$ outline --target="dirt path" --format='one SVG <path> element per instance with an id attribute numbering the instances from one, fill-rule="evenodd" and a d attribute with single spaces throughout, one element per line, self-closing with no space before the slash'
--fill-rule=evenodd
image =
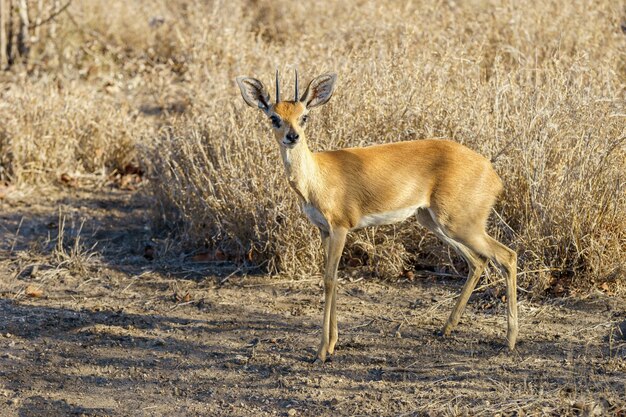
<path id="1" fill-rule="evenodd" d="M 287 278 L 220 276 L 209 273 L 206 266 L 173 259 L 167 240 L 153 241 L 146 209 L 150 204 L 131 194 L 113 191 L 94 193 L 78 191 L 59 198 L 33 203 L 0 201 L 0 416 L 136 416 L 283 415 L 287 416 L 350 415 L 626 415 L 626 341 L 611 336 L 613 328 L 626 317 L 626 300 L 597 294 L 586 299 L 555 299 L 537 303 L 520 297 L 520 344 L 513 354 L 504 349 L 505 321 L 504 306 L 492 288 L 474 295 L 456 334 L 447 340 L 437 335 L 463 282 L 427 277 L 410 282 L 392 284 L 376 281 L 342 282 L 339 294 L 340 341 L 333 361 L 319 367 L 311 363 L 318 340 L 322 293 L 319 278 L 297 281 Z M 154 244 L 158 259 L 151 261 L 144 258 L 146 244 Z M 58 230 L 63 229 L 63 245 L 58 245 Z"/>

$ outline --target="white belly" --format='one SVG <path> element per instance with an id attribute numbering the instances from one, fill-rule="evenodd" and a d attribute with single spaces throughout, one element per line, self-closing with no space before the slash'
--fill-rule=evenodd
<path id="1" fill-rule="evenodd" d="M 415 214 L 419 206 L 413 206 L 405 208 L 386 212 L 385 212 L 366 215 L 361 218 L 355 229 L 371 226 L 393 224 L 403 221 L 412 215 Z"/>
<path id="2" fill-rule="evenodd" d="M 328 231 L 330 230 L 328 222 L 322 213 L 313 206 L 309 204 L 303 204 L 302 208 L 304 213 L 313 224 L 323 230 Z"/>

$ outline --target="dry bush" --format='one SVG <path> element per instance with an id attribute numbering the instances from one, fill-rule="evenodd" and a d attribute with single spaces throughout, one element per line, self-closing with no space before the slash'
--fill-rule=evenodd
<path id="1" fill-rule="evenodd" d="M 174 36 L 176 20 L 168 13 L 168 2 L 156 1 L 135 3 L 99 1 L 73 1 L 68 9 L 42 29 L 32 48 L 30 61 L 16 64 L 10 72 L 0 74 L 0 121 L 0 180 L 8 180 L 18 185 L 45 184 L 57 181 L 62 174 L 78 175 L 95 174 L 102 177 L 116 170 L 122 170 L 131 163 L 136 165 L 138 145 L 143 145 L 154 136 L 154 121 L 149 117 L 183 111 L 188 104 L 175 87 L 175 83 L 184 79 L 184 56 L 181 40 Z"/>
<path id="2" fill-rule="evenodd" d="M 277 166 L 273 143 L 260 136 L 236 141 L 239 129 L 256 130 L 255 121 L 232 112 L 229 116 L 238 119 L 227 126 L 222 125 L 224 114 L 209 113 L 194 118 L 192 123 L 183 123 L 176 133 L 163 140 L 152 161 L 156 167 L 154 189 L 159 203 L 168 205 L 162 207 L 167 221 L 180 220 L 180 227 L 186 237 L 195 241 L 204 240 L 213 248 L 218 248 L 237 261 L 267 266 L 270 271 L 283 270 L 293 272 L 300 270 L 310 271 L 310 265 L 319 263 L 320 259 L 312 243 L 317 238 L 314 229 L 294 215 L 298 209 L 295 199 L 291 195 Z"/>
<path id="3" fill-rule="evenodd" d="M 152 165 L 152 187 L 160 216 L 185 242 L 219 248 L 237 262 L 259 265 L 272 272 L 307 273 L 317 271 L 322 260 L 316 231 L 299 212 L 297 199 L 284 180 L 279 154 L 265 117 L 244 105 L 233 79 L 239 74 L 260 77 L 269 87 L 275 67 L 281 70 L 286 97 L 290 96 L 294 66 L 308 79 L 328 69 L 340 74 L 336 95 L 323 109 L 314 111 L 307 130 L 309 142 L 314 151 L 430 137 L 451 138 L 491 158 L 506 187 L 492 220 L 491 232 L 519 252 L 521 284 L 538 294 L 607 283 L 611 289 L 625 291 L 626 197 L 624 190 L 626 155 L 625 129 L 626 37 L 620 28 L 625 12 L 616 2 L 521 1 L 417 2 L 300 2 L 252 0 L 199 3 L 187 1 L 112 2 L 76 0 L 52 44 L 43 40 L 36 71 L 56 71 L 64 79 L 76 79 L 76 91 L 33 100 L 32 107 L 50 109 L 33 118 L 23 130 L 61 120 L 69 114 L 58 110 L 62 102 L 70 113 L 89 106 L 87 98 L 106 111 L 84 111 L 84 126 L 96 119 L 94 139 L 105 144 L 109 156 L 142 143 L 144 163 Z M 396 276 L 413 264 L 451 264 L 448 250 L 411 221 L 401 225 L 353 234 L 346 251 L 380 276 Z M 59 170 L 75 158 L 34 158 L 30 156 L 10 165 L 26 180 L 30 161 L 46 159 L 46 170 Z M 152 147 L 152 122 L 128 109 L 116 111 L 115 102 L 161 117 L 153 119 L 161 129 Z M 56 132 L 37 127 L 37 133 L 75 138 L 78 124 Z M 4 127 L 1 139 L 7 149 L 20 129 Z M 17 119 L 18 99 L 2 117 Z M 78 153 L 85 145 L 59 150 L 58 155 Z M 132 131 L 116 136 L 115 131 L 133 125 Z M 128 145 L 120 145 L 114 137 L 128 138 Z M 106 157 L 106 164 L 115 165 L 116 157 Z M 17 142 L 27 143 L 36 136 L 32 134 Z"/>
<path id="4" fill-rule="evenodd" d="M 0 131 L 0 176 L 17 184 L 45 184 L 59 179 L 62 174 L 76 175 L 85 174 L 104 174 L 115 169 L 122 169 L 136 159 L 136 144 L 141 136 L 148 131 L 146 124 L 137 118 L 130 109 L 96 91 L 74 84 L 59 88 L 58 84 L 41 80 L 34 83 L 26 82 L 3 91 L 0 95 L 0 118 L 5 122 Z"/>

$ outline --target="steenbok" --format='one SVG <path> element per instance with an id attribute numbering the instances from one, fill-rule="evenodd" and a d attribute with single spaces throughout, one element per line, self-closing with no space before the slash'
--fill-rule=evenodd
<path id="1" fill-rule="evenodd" d="M 278 71 L 276 77 L 276 102 L 272 104 L 267 90 L 259 80 L 246 77 L 236 78 L 243 98 L 247 104 L 264 112 L 270 120 L 280 150 L 288 181 L 302 203 L 302 211 L 320 231 L 326 262 L 324 277 L 325 298 L 322 337 L 315 361 L 325 362 L 327 354 L 333 354 L 338 337 L 336 310 L 337 270 L 348 232 L 368 226 L 398 223 L 414 215 L 418 222 L 454 248 L 469 264 L 469 275 L 454 308 L 443 329 L 443 334 L 448 335 L 458 323 L 469 298 L 489 260 L 498 266 L 506 278 L 507 295 L 508 347 L 514 349 L 518 330 L 516 292 L 516 253 L 487 234 L 485 229 L 488 216 L 503 186 L 500 179 L 487 159 L 462 145 L 448 140 L 420 140 L 312 153 L 308 146 L 304 128 L 310 109 L 327 103 L 332 96 L 337 76 L 333 73 L 323 74 L 312 80 L 303 95 L 299 98 L 297 72 L 294 100 L 280 101 Z"/>

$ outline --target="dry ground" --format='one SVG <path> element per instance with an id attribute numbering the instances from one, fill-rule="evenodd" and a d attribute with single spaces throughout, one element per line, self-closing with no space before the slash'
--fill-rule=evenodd
<path id="1" fill-rule="evenodd" d="M 0 202 L 0 416 L 50 416 L 325 415 L 626 415 L 626 343 L 614 330 L 626 315 L 626 300 L 595 293 L 585 299 L 550 299 L 537 302 L 520 295 L 520 344 L 513 354 L 504 349 L 505 319 L 498 286 L 483 289 L 474 295 L 458 331 L 448 340 L 437 335 L 461 286 L 462 280 L 419 273 L 414 281 L 390 283 L 360 279 L 359 269 L 343 269 L 339 296 L 340 342 L 335 358 L 321 367 L 311 363 L 318 338 L 322 296 L 319 276 L 303 280 L 215 273 L 216 265 L 195 263 L 169 255 L 166 239 L 153 239 L 147 210 L 151 202 L 131 193 L 112 190 L 97 192 L 74 190 L 52 199 L 30 197 Z M 156 260 L 145 260 L 147 242 L 155 247 Z M 61 246 L 57 235 L 63 229 Z"/>

